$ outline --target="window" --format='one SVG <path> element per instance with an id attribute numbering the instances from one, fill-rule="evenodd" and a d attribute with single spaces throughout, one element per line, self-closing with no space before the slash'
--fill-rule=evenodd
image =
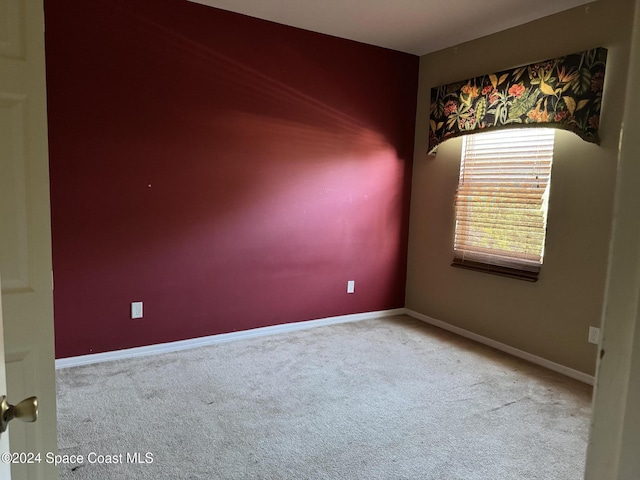
<path id="1" fill-rule="evenodd" d="M 455 203 L 456 216 L 453 266 L 468 268 L 535 281 L 543 261 L 554 137 L 554 129 L 533 128 L 529 129 L 502 130 L 464 136 L 459 182 Z"/>

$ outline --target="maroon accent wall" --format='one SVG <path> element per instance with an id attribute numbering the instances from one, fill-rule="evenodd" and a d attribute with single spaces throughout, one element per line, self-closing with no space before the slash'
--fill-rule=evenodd
<path id="1" fill-rule="evenodd" d="M 404 305 L 410 189 L 419 57 L 288 27 L 178 0 L 45 0 L 56 347 L 56 357 L 61 358 L 324 317 L 400 307 Z M 130 302 L 144 301 L 144 319 L 130 320 Z M 346 294 L 346 281 L 356 280 L 356 294 Z"/>

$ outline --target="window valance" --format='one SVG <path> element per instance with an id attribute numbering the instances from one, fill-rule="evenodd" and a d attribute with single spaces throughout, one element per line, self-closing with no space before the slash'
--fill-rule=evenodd
<path id="1" fill-rule="evenodd" d="M 429 141 L 429 153 L 434 153 L 440 143 L 449 138 L 488 129 L 515 127 L 519 128 L 536 126 L 565 129 L 574 132 L 587 142 L 599 143 L 598 131 L 607 53 L 606 48 L 597 48 L 545 61 L 434 88 L 431 93 Z"/>

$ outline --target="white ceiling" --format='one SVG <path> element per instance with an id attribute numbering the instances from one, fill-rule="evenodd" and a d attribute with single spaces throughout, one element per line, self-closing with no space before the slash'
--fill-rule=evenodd
<path id="1" fill-rule="evenodd" d="M 594 0 L 280 0 L 189 0 L 202 4 L 308 30 L 419 55 L 425 54 L 490 34 L 577 6 L 589 3 Z"/>

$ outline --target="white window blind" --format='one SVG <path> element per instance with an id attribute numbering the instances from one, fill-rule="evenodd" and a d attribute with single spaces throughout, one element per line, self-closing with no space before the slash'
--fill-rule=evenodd
<path id="1" fill-rule="evenodd" d="M 454 247 L 454 266 L 485 269 L 497 273 L 510 274 L 512 270 L 518 272 L 516 276 L 535 280 L 543 262 L 551 168 L 553 155 L 554 129 L 532 128 L 479 133 L 464 137 L 458 190 L 455 203 L 456 219 Z"/>

